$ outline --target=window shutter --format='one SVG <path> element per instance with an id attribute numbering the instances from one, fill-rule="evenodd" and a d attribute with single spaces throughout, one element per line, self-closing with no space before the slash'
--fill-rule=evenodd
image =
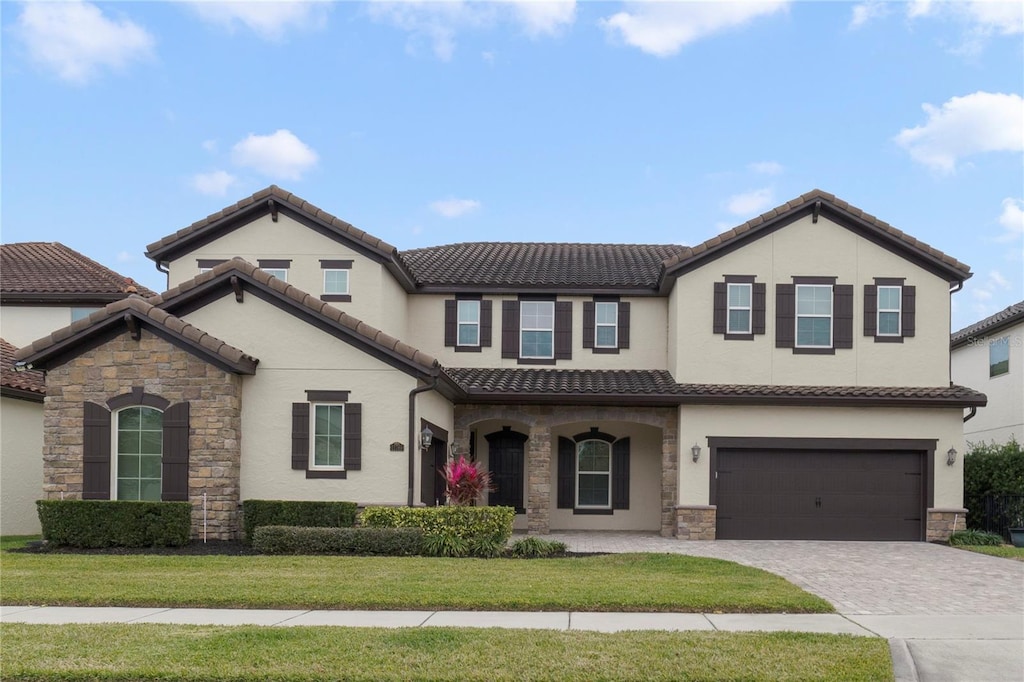
<path id="1" fill-rule="evenodd" d="M 630 438 L 623 438 L 613 443 L 612 448 L 612 509 L 629 509 L 630 463 Z"/>
<path id="2" fill-rule="evenodd" d="M 457 300 L 444 300 L 444 345 L 447 347 L 453 347 L 457 345 Z"/>
<path id="3" fill-rule="evenodd" d="M 752 306 L 752 333 L 756 335 L 761 335 L 765 334 L 766 326 L 766 284 L 762 282 L 759 283 L 755 282 L 752 288 L 753 297 Z"/>
<path id="4" fill-rule="evenodd" d="M 582 331 L 583 335 L 582 344 L 582 348 L 593 348 L 595 344 L 596 312 L 595 303 L 591 301 L 583 301 L 583 324 Z"/>
<path id="5" fill-rule="evenodd" d="M 793 348 L 795 344 L 795 284 L 776 284 L 776 315 L 775 326 L 777 348 Z"/>
<path id="6" fill-rule="evenodd" d="M 833 286 L 834 310 L 834 335 L 833 346 L 838 349 L 848 349 L 853 347 L 853 285 L 837 285 Z"/>
<path id="7" fill-rule="evenodd" d="M 502 349 L 501 354 L 502 358 L 518 358 L 519 354 L 519 301 L 502 301 Z"/>
<path id="8" fill-rule="evenodd" d="M 571 359 L 572 355 L 572 301 L 556 301 L 554 305 L 554 353 L 555 359 Z"/>
<path id="9" fill-rule="evenodd" d="M 727 284 L 724 282 L 714 282 L 713 289 L 713 334 L 727 334 Z"/>
<path id="10" fill-rule="evenodd" d="M 572 509 L 575 504 L 575 480 L 576 444 L 570 439 L 563 437 L 558 438 L 558 471 L 557 508 L 564 509 Z"/>
<path id="11" fill-rule="evenodd" d="M 163 414 L 162 501 L 187 501 L 189 490 L 189 437 L 190 433 L 189 414 L 189 402 L 183 402 L 168 407 Z"/>
<path id="12" fill-rule="evenodd" d="M 621 349 L 628 349 L 630 342 L 630 302 L 620 302 L 618 305 L 618 347 Z"/>
<path id="13" fill-rule="evenodd" d="M 292 410 L 292 469 L 303 470 L 308 469 L 309 449 L 309 435 L 310 407 L 309 403 L 293 403 Z"/>
<path id="14" fill-rule="evenodd" d="M 915 337 L 916 286 L 902 286 L 902 319 L 901 321 L 903 337 Z"/>
<path id="15" fill-rule="evenodd" d="M 492 301 L 488 300 L 482 300 L 480 304 L 480 347 L 490 347 L 492 344 Z"/>
<path id="16" fill-rule="evenodd" d="M 96 499 L 109 500 L 111 496 L 110 482 L 111 474 L 111 413 L 102 405 L 84 401 L 83 438 L 83 482 L 82 499 Z"/>
<path id="17" fill-rule="evenodd" d="M 873 337 L 877 334 L 877 285 L 864 285 L 864 336 Z"/>
<path id="18" fill-rule="evenodd" d="M 349 470 L 361 470 L 361 403 L 346 403 L 344 409 L 344 469 Z"/>

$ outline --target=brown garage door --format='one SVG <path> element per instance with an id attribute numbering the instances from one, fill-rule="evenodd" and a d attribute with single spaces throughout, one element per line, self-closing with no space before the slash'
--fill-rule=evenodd
<path id="1" fill-rule="evenodd" d="M 907 540 L 922 540 L 924 495 L 923 472 L 924 456 L 922 452 L 888 451 L 735 449 L 721 448 L 717 450 L 717 537 L 721 539 Z"/>

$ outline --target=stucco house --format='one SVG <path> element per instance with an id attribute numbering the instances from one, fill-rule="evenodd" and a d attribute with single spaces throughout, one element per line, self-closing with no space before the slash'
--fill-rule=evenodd
<path id="1" fill-rule="evenodd" d="M 969 417 L 964 426 L 964 438 L 969 443 L 1006 443 L 1012 438 L 1024 444 L 1024 301 L 1011 305 L 997 313 L 951 334 L 951 370 L 953 381 L 984 392 L 988 398 L 988 404 Z"/>
<path id="2" fill-rule="evenodd" d="M 825 192 L 815 190 L 694 247 L 642 244 L 465 243 L 401 251 L 274 185 L 149 245 L 147 254 L 167 276 L 169 289 L 157 297 L 129 297 L 32 343 L 16 356 L 23 365 L 47 372 L 43 460 L 46 497 L 190 500 L 211 538 L 237 534 L 241 499 L 341 499 L 367 504 L 443 504 L 437 469 L 453 452 L 475 458 L 492 471 L 498 485 L 487 501 L 517 508 L 517 527 L 537 534 L 556 529 L 648 530 L 683 539 L 756 538 L 931 540 L 962 527 L 963 410 L 986 404 L 983 393 L 949 383 L 950 296 L 970 275 L 969 267 Z"/>

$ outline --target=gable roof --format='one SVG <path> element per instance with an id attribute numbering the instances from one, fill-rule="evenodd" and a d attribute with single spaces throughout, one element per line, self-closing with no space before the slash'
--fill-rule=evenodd
<path id="1" fill-rule="evenodd" d="M 93 346 L 128 331 L 133 334 L 143 326 L 169 342 L 227 371 L 239 374 L 254 374 L 258 360 L 157 307 L 150 302 L 136 295 L 112 303 L 82 319 L 62 328 L 16 352 L 15 359 L 18 365 L 45 369 L 55 364 L 60 364 Z"/>
<path id="2" fill-rule="evenodd" d="M 1024 323 L 1024 300 L 1011 305 L 995 314 L 951 334 L 951 348 L 955 349 L 966 345 L 973 339 L 977 337 L 995 333 L 1019 323 Z"/>
<path id="3" fill-rule="evenodd" d="M 42 403 L 45 396 L 45 377 L 41 371 L 33 370 L 15 371 L 15 355 L 18 349 L 0 337 L 0 395 Z"/>
<path id="4" fill-rule="evenodd" d="M 149 296 L 155 293 L 147 288 L 58 242 L 24 242 L 0 245 L 0 300 L 5 303 L 106 303 L 123 298 L 133 293 Z"/>

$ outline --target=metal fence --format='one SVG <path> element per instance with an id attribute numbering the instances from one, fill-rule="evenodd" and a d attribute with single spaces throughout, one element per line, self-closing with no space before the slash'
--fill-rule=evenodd
<path id="1" fill-rule="evenodd" d="M 984 499 L 984 530 L 1001 535 L 1008 543 L 1010 538 L 1009 527 L 1024 527 L 1024 495 L 1005 495 L 987 494 Z"/>

